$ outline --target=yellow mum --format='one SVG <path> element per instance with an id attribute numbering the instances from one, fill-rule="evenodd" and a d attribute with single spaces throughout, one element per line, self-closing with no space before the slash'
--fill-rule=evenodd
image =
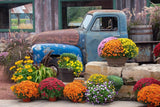
<path id="1" fill-rule="evenodd" d="M 26 69 L 31 68 L 31 65 L 25 65 L 25 67 Z"/>
<path id="2" fill-rule="evenodd" d="M 25 56 L 25 59 L 30 59 L 30 56 Z"/>
<path id="3" fill-rule="evenodd" d="M 15 62 L 15 65 L 18 65 L 23 63 L 23 60 L 18 60 L 20 61 Z"/>
<path id="4" fill-rule="evenodd" d="M 33 72 L 33 70 L 31 69 L 29 69 L 28 72 Z"/>
<path id="5" fill-rule="evenodd" d="M 16 66 L 12 66 L 12 68 L 11 66 L 9 70 L 11 70 L 15 68 L 16 68 Z"/>
<path id="6" fill-rule="evenodd" d="M 32 79 L 32 76 L 28 76 L 27 78 L 28 80 Z"/>

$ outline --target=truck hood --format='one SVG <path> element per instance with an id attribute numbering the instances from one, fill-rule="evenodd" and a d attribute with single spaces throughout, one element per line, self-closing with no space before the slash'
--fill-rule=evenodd
<path id="1" fill-rule="evenodd" d="M 77 45 L 79 40 L 79 34 L 77 30 L 75 29 L 67 29 L 63 30 L 57 30 L 44 32 L 36 34 L 33 38 L 32 41 L 33 44 L 48 43 L 55 43 L 66 44 L 73 45 Z"/>

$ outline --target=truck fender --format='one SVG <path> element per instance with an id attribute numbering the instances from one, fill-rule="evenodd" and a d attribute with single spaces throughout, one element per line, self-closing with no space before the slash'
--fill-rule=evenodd
<path id="1" fill-rule="evenodd" d="M 50 54 L 53 56 L 56 55 L 54 56 L 59 56 L 64 53 L 72 53 L 76 55 L 78 60 L 82 62 L 83 63 L 82 53 L 81 52 L 79 48 L 75 46 L 71 45 L 63 44 L 56 44 L 49 43 L 45 44 L 36 44 L 32 46 L 31 50 L 33 55 L 33 59 L 35 64 L 39 64 L 42 60 L 44 56 L 48 54 L 52 49 L 54 51 Z"/>

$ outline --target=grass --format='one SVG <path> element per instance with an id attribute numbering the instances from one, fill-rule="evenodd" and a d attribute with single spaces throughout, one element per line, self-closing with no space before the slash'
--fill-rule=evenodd
<path id="1" fill-rule="evenodd" d="M 26 25 L 26 21 L 31 21 L 28 19 L 20 19 L 20 24 L 18 26 L 18 19 L 11 19 L 11 29 L 33 29 L 33 25 L 29 23 L 27 24 Z"/>
<path id="2" fill-rule="evenodd" d="M 13 25 L 14 24 L 18 25 L 18 19 L 11 19 L 11 24 Z M 25 22 L 30 20 L 29 19 L 20 19 L 20 24 L 23 23 L 27 23 Z"/>

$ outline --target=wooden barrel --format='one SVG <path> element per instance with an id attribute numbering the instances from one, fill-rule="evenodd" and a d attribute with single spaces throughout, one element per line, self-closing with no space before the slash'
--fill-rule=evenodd
<path id="1" fill-rule="evenodd" d="M 133 26 L 130 28 L 129 37 L 131 39 L 135 42 L 138 41 L 153 41 L 153 40 L 152 25 L 135 25 L 137 26 Z"/>

